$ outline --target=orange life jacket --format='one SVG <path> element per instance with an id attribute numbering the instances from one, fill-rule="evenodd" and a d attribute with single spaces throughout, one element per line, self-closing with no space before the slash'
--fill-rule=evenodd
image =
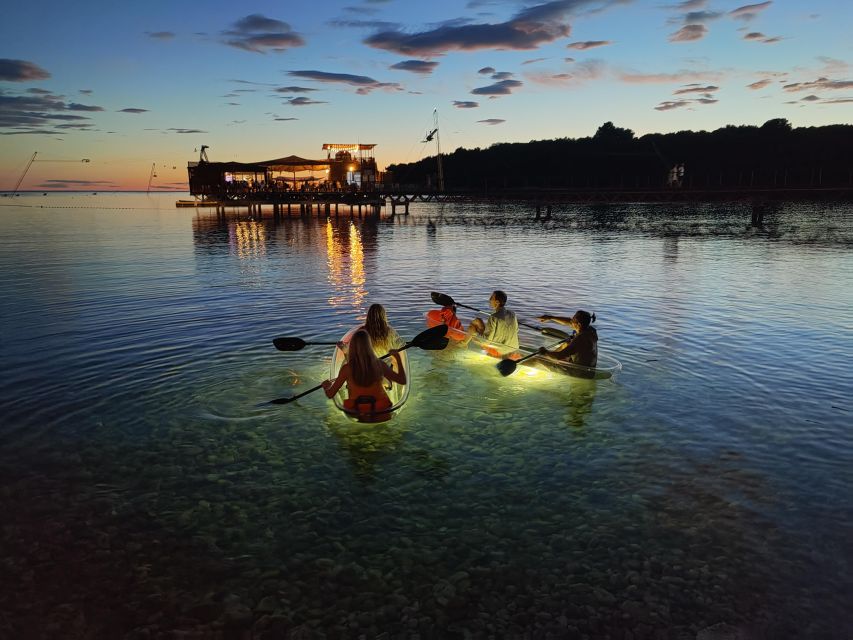
<path id="1" fill-rule="evenodd" d="M 391 417 L 387 411 L 391 406 L 391 402 L 384 387 L 384 377 L 368 386 L 360 386 L 350 376 L 346 382 L 348 398 L 344 400 L 343 404 L 346 409 L 358 413 L 360 419 L 363 414 L 367 422 L 378 422 L 386 420 Z"/>

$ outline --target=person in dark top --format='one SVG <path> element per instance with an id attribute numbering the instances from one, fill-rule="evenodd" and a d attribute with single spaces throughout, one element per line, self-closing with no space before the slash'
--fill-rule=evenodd
<path id="1" fill-rule="evenodd" d="M 595 319 L 595 315 L 583 310 L 579 310 L 570 318 L 545 314 L 538 317 L 539 322 L 545 322 L 549 321 L 571 326 L 576 332 L 573 338 L 554 351 L 550 351 L 543 347 L 538 350 L 539 354 L 589 367 L 595 367 L 597 363 L 597 348 L 598 338 L 596 329 L 590 325 Z"/>

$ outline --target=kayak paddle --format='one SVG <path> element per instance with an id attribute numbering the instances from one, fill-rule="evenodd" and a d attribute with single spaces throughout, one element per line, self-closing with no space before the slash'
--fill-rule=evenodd
<path id="1" fill-rule="evenodd" d="M 473 307 L 453 301 L 455 300 L 448 295 L 437 292 L 431 292 L 431 298 L 434 303 L 443 306 L 456 306 L 465 308 L 485 315 L 485 312 Z M 535 330 L 547 336 L 560 339 L 564 341 L 568 339 L 570 335 L 563 331 L 549 327 L 544 327 L 528 324 L 520 321 L 518 324 Z"/>
<path id="2" fill-rule="evenodd" d="M 414 346 L 424 350 L 443 350 L 447 345 L 449 340 L 446 336 L 448 327 L 442 324 L 425 330 L 420 333 L 396 351 L 402 351 Z M 310 389 L 295 396 L 290 397 L 280 398 L 270 401 L 270 404 L 287 404 L 314 392 L 323 387 L 322 383 Z M 382 359 L 390 357 L 390 353 L 382 356 Z"/>
<path id="3" fill-rule="evenodd" d="M 279 338 L 274 338 L 273 343 L 276 348 L 281 351 L 297 351 L 302 349 L 308 345 L 325 345 L 332 346 L 338 344 L 335 342 L 308 342 L 296 337 L 277 337 Z"/>
<path id="4" fill-rule="evenodd" d="M 541 355 L 538 351 L 517 360 L 514 360 L 507 358 L 502 359 L 496 366 L 502 376 L 506 377 L 512 374 L 516 370 L 517 365 L 531 358 Z M 548 348 L 550 352 L 560 345 L 567 341 L 566 340 L 562 340 Z"/>

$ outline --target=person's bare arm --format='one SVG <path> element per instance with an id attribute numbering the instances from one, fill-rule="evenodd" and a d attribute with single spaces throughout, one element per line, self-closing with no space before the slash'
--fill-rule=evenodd
<path id="1" fill-rule="evenodd" d="M 571 318 L 559 316 L 555 316 L 550 314 L 544 314 L 537 317 L 540 322 L 554 322 L 560 324 L 567 325 L 571 325 Z"/>
<path id="2" fill-rule="evenodd" d="M 349 369 L 348 364 L 344 364 L 339 371 L 337 378 L 333 380 L 328 380 L 323 382 L 322 385 L 325 393 L 328 398 L 332 398 L 341 388 L 349 375 Z"/>
<path id="3" fill-rule="evenodd" d="M 389 353 L 395 360 L 397 364 L 397 371 L 396 371 L 386 363 L 382 361 L 383 367 L 383 374 L 389 381 L 398 383 L 399 384 L 406 384 L 406 375 L 399 352 L 395 349 L 392 349 Z"/>

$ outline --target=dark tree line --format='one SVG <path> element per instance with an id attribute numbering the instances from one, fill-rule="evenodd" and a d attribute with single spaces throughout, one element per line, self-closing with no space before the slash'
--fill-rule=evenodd
<path id="1" fill-rule="evenodd" d="M 539 140 L 524 143 L 497 143 L 485 149 L 460 149 L 442 156 L 446 189 L 498 190 L 504 188 L 576 188 L 641 189 L 675 187 L 698 189 L 832 187 L 853 187 L 853 124 L 793 128 L 786 119 L 771 119 L 761 126 L 726 126 L 711 132 L 682 131 L 668 134 L 647 134 L 637 139 L 631 130 L 617 127 L 608 121 L 591 138 Z M 436 156 L 431 156 L 414 163 L 389 165 L 390 182 L 401 185 L 434 186 L 438 183 Z M 683 164 L 683 173 L 673 184 L 673 168 Z"/>

